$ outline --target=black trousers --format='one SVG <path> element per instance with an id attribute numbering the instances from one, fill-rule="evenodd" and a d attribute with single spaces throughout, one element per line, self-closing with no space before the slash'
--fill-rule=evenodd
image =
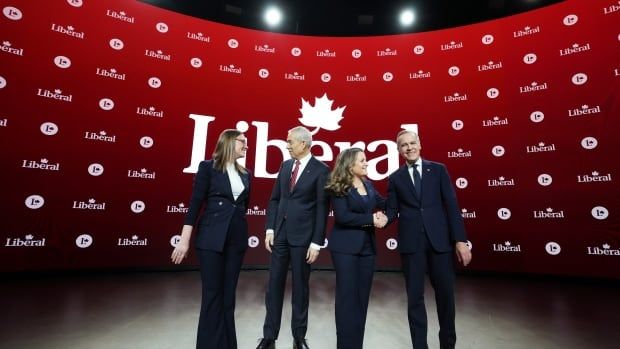
<path id="1" fill-rule="evenodd" d="M 222 252 L 197 249 L 199 259 L 202 284 L 202 298 L 197 336 L 197 349 L 237 349 L 237 344 L 234 316 L 236 289 L 240 271 L 247 246 L 247 232 L 236 225 L 234 221 L 239 221 L 238 217 L 233 217 L 229 229 L 225 246 Z"/>
<path id="2" fill-rule="evenodd" d="M 286 281 L 289 265 L 292 271 L 292 309 L 291 326 L 293 339 L 304 339 L 307 331 L 308 320 L 310 264 L 306 263 L 306 257 L 308 246 L 293 246 L 288 243 L 286 236 L 286 221 L 274 241 L 272 248 L 269 279 L 265 298 L 266 314 L 263 330 L 263 337 L 269 339 L 277 339 L 279 334 Z"/>
<path id="3" fill-rule="evenodd" d="M 434 291 L 440 329 L 439 334 L 440 348 L 454 348 L 456 340 L 455 321 L 454 278 L 454 263 L 453 252 L 438 253 L 432 247 L 427 237 L 425 249 L 415 253 L 401 254 L 404 275 L 405 277 L 408 300 L 408 318 L 413 348 L 418 349 L 428 349 L 427 338 L 427 315 L 424 300 L 424 281 L 427 272 Z"/>

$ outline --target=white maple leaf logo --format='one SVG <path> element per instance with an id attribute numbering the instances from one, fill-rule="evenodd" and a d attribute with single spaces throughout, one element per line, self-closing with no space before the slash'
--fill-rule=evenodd
<path id="1" fill-rule="evenodd" d="M 610 249 L 610 245 L 606 243 L 602 245 L 604 249 Z"/>
<path id="2" fill-rule="evenodd" d="M 66 28 L 70 31 L 73 31 L 74 29 L 74 27 L 70 25 Z"/>
<path id="3" fill-rule="evenodd" d="M 550 213 L 553 212 L 553 209 L 549 207 L 545 209 L 547 210 L 546 211 Z"/>
<path id="4" fill-rule="evenodd" d="M 509 241 L 505 241 L 504 244 L 506 246 L 511 246 L 511 242 Z"/>
<path id="5" fill-rule="evenodd" d="M 594 171 L 590 173 L 594 176 L 598 176 L 599 174 L 599 172 L 598 171 Z"/>
<path id="6" fill-rule="evenodd" d="M 42 158 L 40 161 L 41 163 L 46 164 L 48 163 L 48 160 L 46 158 Z"/>
<path id="7" fill-rule="evenodd" d="M 31 234 L 29 234 L 25 236 L 25 239 L 27 240 L 31 240 L 35 237 Z"/>
<path id="8" fill-rule="evenodd" d="M 3 41 L 3 46 L 7 46 L 9 47 L 13 45 L 8 41 Z"/>
<path id="9" fill-rule="evenodd" d="M 178 206 L 182 208 L 186 206 L 185 205 L 184 203 L 179 203 L 179 205 Z"/>
<path id="10" fill-rule="evenodd" d="M 143 168 L 139 171 L 142 173 L 146 173 L 147 171 L 147 169 L 145 168 Z"/>
<path id="11" fill-rule="evenodd" d="M 137 235 L 133 235 L 132 238 L 132 240 L 138 240 L 138 236 Z"/>
<path id="12" fill-rule="evenodd" d="M 96 202 L 97 201 L 93 198 L 91 198 L 87 201 L 92 204 Z"/>
<path id="13" fill-rule="evenodd" d="M 253 208 L 253 210 L 258 210 L 259 208 L 259 206 L 255 205 Z"/>
<path id="14" fill-rule="evenodd" d="M 326 130 L 333 131 L 337 130 L 341 127 L 339 123 L 343 118 L 342 114 L 346 106 L 342 106 L 332 110 L 333 100 L 329 99 L 326 93 L 320 98 L 315 98 L 314 107 L 302 97 L 302 108 L 299 109 L 302 115 L 302 117 L 298 119 L 302 124 L 308 127 L 316 127 L 311 133 L 313 135 L 317 133 L 321 128 Z"/>
<path id="15" fill-rule="evenodd" d="M 463 208 L 460 210 L 464 213 L 468 212 L 469 211 L 465 208 Z"/>

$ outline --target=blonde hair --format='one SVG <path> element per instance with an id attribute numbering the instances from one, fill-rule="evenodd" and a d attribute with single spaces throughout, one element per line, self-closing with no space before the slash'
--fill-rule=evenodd
<path id="1" fill-rule="evenodd" d="M 325 188 L 329 192 L 337 196 L 344 196 L 353 185 L 354 176 L 351 171 L 357 157 L 357 154 L 364 151 L 360 148 L 354 147 L 342 151 L 337 157 L 336 162 L 330 176 L 330 178 Z"/>
<path id="2" fill-rule="evenodd" d="M 237 162 L 235 156 L 236 138 L 244 133 L 236 129 L 225 129 L 219 136 L 215 149 L 212 155 L 214 162 L 213 167 L 221 172 L 225 172 L 228 164 L 233 164 L 238 172 L 243 173 L 247 173 L 246 169 Z"/>

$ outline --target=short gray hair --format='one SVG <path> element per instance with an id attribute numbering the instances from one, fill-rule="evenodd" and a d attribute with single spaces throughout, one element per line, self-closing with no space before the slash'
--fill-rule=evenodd
<path id="1" fill-rule="evenodd" d="M 288 133 L 292 135 L 293 137 L 299 141 L 305 141 L 308 146 L 309 149 L 312 144 L 312 135 L 308 129 L 302 126 L 298 126 L 289 130 Z"/>

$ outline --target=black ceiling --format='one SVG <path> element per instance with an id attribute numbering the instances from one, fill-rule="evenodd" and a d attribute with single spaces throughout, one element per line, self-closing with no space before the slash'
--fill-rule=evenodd
<path id="1" fill-rule="evenodd" d="M 563 1 L 563 0 L 380 0 L 292 0 L 286 1 L 268 0 L 140 0 L 140 1 L 177 12 L 221 23 L 248 28 L 293 34 L 323 36 L 356 36 L 379 35 L 426 31 L 460 26 L 503 17 L 527 11 Z M 285 18 L 279 29 L 270 29 L 263 23 L 262 12 L 269 4 L 275 4 L 281 7 L 285 13 Z M 412 27 L 404 29 L 398 27 L 398 12 L 405 7 L 415 8 L 416 14 L 416 21 Z"/>

